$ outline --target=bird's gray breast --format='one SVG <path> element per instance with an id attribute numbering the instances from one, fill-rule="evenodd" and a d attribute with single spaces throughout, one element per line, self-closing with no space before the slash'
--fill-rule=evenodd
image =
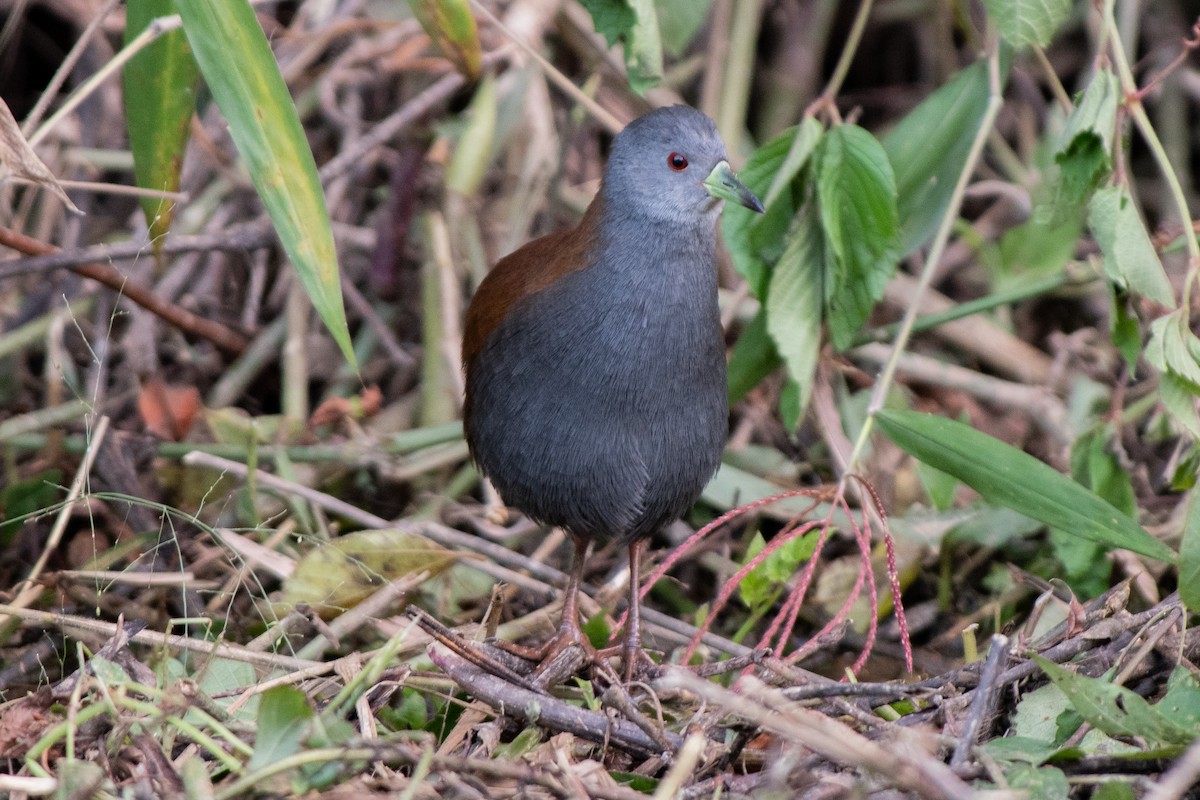
<path id="1" fill-rule="evenodd" d="M 471 372 L 473 412 L 469 433 L 475 456 L 506 502 L 547 523 L 561 525 L 577 533 L 604 538 L 644 537 L 684 512 L 716 470 L 726 435 L 727 417 L 725 358 L 717 304 L 712 234 L 691 248 L 640 238 L 602 246 L 595 263 L 520 301 L 490 337 Z"/>

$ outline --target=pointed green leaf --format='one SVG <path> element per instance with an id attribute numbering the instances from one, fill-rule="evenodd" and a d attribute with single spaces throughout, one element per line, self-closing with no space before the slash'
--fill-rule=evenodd
<path id="1" fill-rule="evenodd" d="M 1126 186 L 1103 187 L 1093 195 L 1088 208 L 1088 223 L 1094 237 L 1104 256 L 1104 268 L 1108 277 L 1119 284 L 1162 305 L 1173 306 L 1175 302 L 1173 289 Z"/>
<path id="2" fill-rule="evenodd" d="M 989 90 L 986 62 L 981 61 L 963 70 L 922 102 L 900 121 L 882 141 L 894 171 L 899 200 L 899 216 L 902 229 L 901 255 L 906 256 L 927 242 L 933 235 L 949 204 L 956 180 L 966 162 L 972 142 L 987 110 Z"/>
<path id="3" fill-rule="evenodd" d="M 263 693 L 257 717 L 257 732 L 253 755 L 245 767 L 249 771 L 260 769 L 299 752 L 314 714 L 304 693 L 292 686 L 276 686 Z"/>
<path id="4" fill-rule="evenodd" d="M 1133 736 L 1145 738 L 1153 745 L 1187 745 L 1197 738 L 1197 730 L 1191 721 L 1184 719 L 1178 720 L 1129 689 L 1106 680 L 1080 675 L 1039 655 L 1031 657 L 1055 684 L 1066 694 L 1073 708 L 1088 722 L 1105 733 L 1114 736 Z"/>
<path id="5" fill-rule="evenodd" d="M 1177 559 L 1173 551 L 1140 527 L 1136 522 L 1089 490 L 1028 454 L 959 422 L 932 415 L 900 410 L 884 409 L 876 414 L 875 419 L 881 430 L 902 449 L 922 461 L 954 476 L 973 488 L 990 502 L 1008 507 L 1054 528 L 1114 548 L 1124 548 L 1162 561 L 1173 562 Z"/>
<path id="6" fill-rule="evenodd" d="M 407 0 L 414 15 L 441 52 L 468 80 L 476 80 L 481 73 L 482 55 L 475 19 L 470 10 L 469 0 Z"/>
<path id="7" fill-rule="evenodd" d="M 747 281 L 753 294 L 760 299 L 766 297 L 770 268 L 782 253 L 788 231 L 794 216 L 802 201 L 805 183 L 800 173 L 816 142 L 808 143 L 814 128 L 808 124 L 791 128 L 756 150 L 739 174 L 739 179 L 757 196 L 764 199 L 766 213 L 760 214 L 734 204 L 727 204 L 722 214 L 722 234 L 735 267 Z M 820 125 L 814 122 L 819 137 Z"/>
<path id="8" fill-rule="evenodd" d="M 823 285 L 826 317 L 834 347 L 840 350 L 849 346 L 883 293 L 887 283 L 895 271 L 900 254 L 900 239 L 895 178 L 884 149 L 868 131 L 855 125 L 841 125 L 823 135 L 814 155 L 816 193 L 826 251 Z"/>
<path id="9" fill-rule="evenodd" d="M 1185 518 L 1180 553 L 1180 561 L 1178 583 L 1178 591 L 1183 602 L 1188 609 L 1194 612 L 1200 609 L 1200 490 L 1194 489 L 1188 501 L 1188 509 Z"/>
<path id="10" fill-rule="evenodd" d="M 826 258 L 824 242 L 819 222 L 810 205 L 799 214 L 784 251 L 772 272 L 765 310 L 767 327 L 775 346 L 799 392 L 797 402 L 798 416 L 803 414 L 810 398 L 821 346 L 822 266 Z"/>
<path id="11" fill-rule="evenodd" d="M 314 305 L 349 363 L 357 368 L 344 311 L 337 258 L 326 204 L 314 161 L 295 108 L 263 32 L 247 0 L 175 0 L 200 70 L 230 128 L 230 133 L 286 251 Z"/>
<path id="12" fill-rule="evenodd" d="M 1070 12 L 1073 0 L 983 0 L 989 16 L 995 23 L 1005 41 L 1017 48 L 1029 45 L 1046 46 Z"/>
<path id="13" fill-rule="evenodd" d="M 135 55 L 123 68 L 125 110 L 137 186 L 152 190 L 174 192 L 179 189 L 181 169 L 195 103 L 195 92 L 199 71 L 183 31 L 175 30 L 162 35 Z M 145 30 L 154 19 L 176 14 L 174 0 L 130 0 L 127 4 L 125 39 L 126 45 Z M 161 245 L 163 236 L 170 227 L 175 202 L 159 198 L 145 197 L 140 200 L 156 251 Z"/>
<path id="14" fill-rule="evenodd" d="M 759 313 L 742 331 L 733 348 L 728 365 L 729 402 L 732 404 L 741 399 L 782 363 L 781 359 L 767 330 L 767 316 L 765 310 L 760 309 Z"/>

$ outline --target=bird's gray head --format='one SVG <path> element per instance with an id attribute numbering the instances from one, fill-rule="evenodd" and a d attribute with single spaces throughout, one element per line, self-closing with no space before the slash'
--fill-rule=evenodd
<path id="1" fill-rule="evenodd" d="M 763 210 L 757 199 L 736 177 L 729 166 L 724 144 L 713 122 L 706 115 L 687 106 L 678 105 L 655 110 L 631 122 L 615 139 L 604 178 L 604 196 L 607 211 L 681 224 L 711 221 L 721 206 L 721 200 L 731 200 L 758 211 Z"/>

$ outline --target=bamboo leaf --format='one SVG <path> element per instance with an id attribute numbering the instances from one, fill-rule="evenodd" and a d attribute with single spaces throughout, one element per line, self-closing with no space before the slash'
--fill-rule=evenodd
<path id="1" fill-rule="evenodd" d="M 124 103 L 136 182 L 142 188 L 170 192 L 178 191 L 183 162 L 195 100 L 199 70 L 184 31 L 176 30 L 165 33 L 134 56 L 124 67 Z M 149 26 L 155 18 L 176 14 L 175 0 L 130 0 L 127 4 L 125 39 L 126 45 Z M 161 198 L 145 197 L 140 200 L 155 249 L 159 249 L 172 221 L 175 202 Z"/>
<path id="2" fill-rule="evenodd" d="M 1089 490 L 1030 455 L 961 423 L 941 417 L 909 411 L 884 409 L 876 414 L 875 419 L 882 431 L 903 450 L 929 465 L 953 475 L 977 491 L 990 502 L 1008 507 L 1054 528 L 1114 548 L 1123 548 L 1167 562 L 1177 561 L 1175 553 L 1140 527 L 1136 522 Z"/>
<path id="3" fill-rule="evenodd" d="M 338 263 L 325 200 L 313 157 L 295 108 L 263 32 L 247 0 L 176 0 L 176 5 L 201 72 L 230 128 L 230 133 L 286 251 L 314 305 L 349 363 L 357 369 L 343 306 Z"/>

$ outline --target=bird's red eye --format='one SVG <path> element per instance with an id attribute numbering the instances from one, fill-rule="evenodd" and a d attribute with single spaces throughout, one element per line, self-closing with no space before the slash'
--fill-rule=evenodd
<path id="1" fill-rule="evenodd" d="M 688 161 L 686 157 L 676 151 L 669 154 L 667 161 L 671 169 L 677 172 L 681 172 L 687 169 L 688 165 Z"/>

